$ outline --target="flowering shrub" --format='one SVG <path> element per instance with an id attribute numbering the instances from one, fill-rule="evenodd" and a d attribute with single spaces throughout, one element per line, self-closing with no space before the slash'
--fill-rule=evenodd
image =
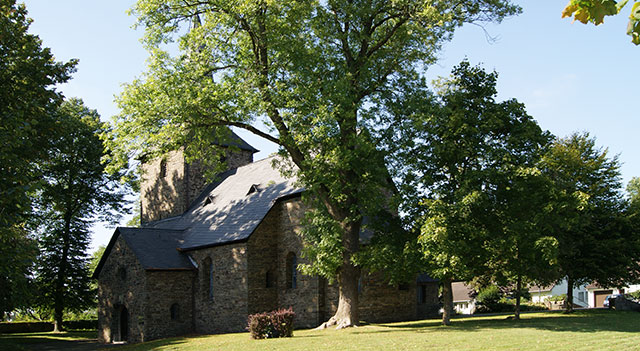
<path id="1" fill-rule="evenodd" d="M 293 333 L 293 322 L 295 315 L 291 307 L 287 309 L 281 309 L 274 311 L 249 315 L 248 320 L 248 329 L 252 338 L 255 339 L 274 338 L 283 337 L 292 337 Z"/>

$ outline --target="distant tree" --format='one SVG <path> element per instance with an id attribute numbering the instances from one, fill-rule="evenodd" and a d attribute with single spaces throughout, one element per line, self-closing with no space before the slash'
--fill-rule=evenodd
<path id="1" fill-rule="evenodd" d="M 640 204 L 640 178 L 638 177 L 633 177 L 629 182 L 627 185 L 626 189 L 628 194 L 629 194 L 629 200 L 630 200 L 632 204 Z"/>
<path id="2" fill-rule="evenodd" d="M 0 315 L 20 305 L 29 292 L 28 286 L 29 272 L 35 255 L 33 238 L 29 237 L 26 222 L 31 212 L 31 195 L 40 184 L 39 163 L 48 157 L 47 152 L 52 140 L 61 132 L 56 126 L 53 113 L 62 100 L 61 94 L 55 91 L 54 85 L 67 81 L 74 70 L 75 60 L 65 63 L 56 62 L 49 48 L 41 48 L 41 41 L 37 36 L 27 33 L 31 21 L 23 4 L 16 5 L 15 0 L 0 0 L 0 188 L 0 293 Z"/>
<path id="3" fill-rule="evenodd" d="M 385 129 L 387 144 L 393 156 L 389 160 L 400 184 L 399 188 L 404 199 L 402 211 L 420 232 L 419 241 L 431 273 L 442 282 L 444 303 L 443 324 L 449 324 L 453 306 L 451 284 L 454 279 L 469 280 L 475 276 L 486 273 L 492 252 L 489 243 L 496 242 L 495 235 L 507 241 L 509 246 L 514 243 L 506 237 L 523 234 L 526 225 L 520 223 L 516 226 L 510 216 L 525 206 L 521 203 L 516 206 L 512 202 L 527 202 L 525 192 L 534 190 L 531 182 L 526 190 L 518 188 L 518 196 L 514 196 L 515 190 L 509 191 L 534 163 L 536 155 L 550 138 L 525 112 L 523 105 L 514 100 L 495 102 L 497 74 L 485 72 L 482 68 L 472 66 L 466 61 L 454 68 L 451 79 L 441 80 L 438 84 L 438 96 L 432 96 L 424 86 L 413 84 L 406 85 L 404 95 L 389 96 L 388 110 L 378 112 L 400 126 Z M 531 265 L 538 264 L 520 255 L 518 259 Z M 510 265 L 496 265 L 495 269 L 508 270 Z M 499 225 L 491 225 L 498 218 L 505 220 Z M 500 201 L 507 201 L 509 206 L 501 206 Z M 394 116 L 410 116 L 410 118 L 394 118 Z M 526 227 L 528 236 L 533 232 Z"/>
<path id="4" fill-rule="evenodd" d="M 620 164 L 616 156 L 609 158 L 607 150 L 596 147 L 595 140 L 584 134 L 575 133 L 565 138 L 557 139 L 543 159 L 544 172 L 548 175 L 553 183 L 553 195 L 550 205 L 553 209 L 547 217 L 551 233 L 558 241 L 558 266 L 560 270 L 560 277 L 566 278 L 568 283 L 567 298 L 567 312 L 573 311 L 573 288 L 585 282 L 595 281 L 604 286 L 624 286 L 630 278 L 630 265 L 637 261 L 637 239 L 624 218 L 626 203 L 621 193 Z"/>
<path id="5" fill-rule="evenodd" d="M 86 309 L 94 302 L 93 293 L 90 288 L 90 262 L 88 252 L 88 246 L 90 242 L 90 225 L 97 220 L 113 222 L 127 209 L 123 204 L 123 193 L 119 183 L 120 174 L 110 175 L 104 172 L 106 165 L 101 161 L 105 151 L 100 135 L 106 131 L 106 125 L 101 122 L 96 111 L 85 107 L 81 100 L 73 99 L 64 102 L 56 112 L 57 122 L 67 133 L 52 141 L 53 146 L 49 151 L 48 160 L 41 165 L 45 184 L 36 196 L 39 215 L 38 239 L 40 248 L 36 272 L 36 281 L 41 296 L 38 300 L 42 306 L 53 310 L 55 331 L 62 330 L 62 320 L 64 312 Z"/>
<path id="6" fill-rule="evenodd" d="M 573 17 L 584 24 L 591 22 L 596 25 L 603 24 L 605 16 L 618 15 L 624 6 L 625 7 L 629 0 L 616 1 L 612 0 L 571 0 L 562 13 L 562 17 Z M 627 34 L 632 37 L 632 42 L 636 45 L 640 45 L 640 1 L 634 0 L 632 6 L 627 29 Z"/>

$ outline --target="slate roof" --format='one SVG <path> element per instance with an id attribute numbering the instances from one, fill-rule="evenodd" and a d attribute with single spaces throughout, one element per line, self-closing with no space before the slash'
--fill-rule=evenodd
<path id="1" fill-rule="evenodd" d="M 119 227 L 117 230 L 133 251 L 143 267 L 148 270 L 160 269 L 165 270 L 187 270 L 195 268 L 187 256 L 180 253 L 176 249 L 183 241 L 184 231 L 166 229 L 144 228 L 135 228 Z"/>
<path id="2" fill-rule="evenodd" d="M 181 216 L 162 221 L 150 223 L 146 228 L 153 228 L 179 230 L 184 231 L 184 240 L 177 248 L 183 251 L 246 240 L 253 232 L 277 200 L 284 197 L 301 193 L 304 190 L 296 187 L 293 180 L 284 178 L 276 168 L 272 167 L 273 156 L 221 174 L 220 179 L 207 187 L 189 209 Z"/>
<path id="3" fill-rule="evenodd" d="M 471 296 L 472 290 L 468 285 L 463 282 L 452 282 L 452 288 L 453 302 L 462 302 L 474 300 Z"/>
<path id="4" fill-rule="evenodd" d="M 250 151 L 253 153 L 259 152 L 259 150 L 253 147 L 231 130 L 230 131 L 231 133 L 228 142 L 219 143 L 217 142 L 214 144 L 219 144 L 222 146 L 233 146 L 237 147 L 242 150 Z"/>

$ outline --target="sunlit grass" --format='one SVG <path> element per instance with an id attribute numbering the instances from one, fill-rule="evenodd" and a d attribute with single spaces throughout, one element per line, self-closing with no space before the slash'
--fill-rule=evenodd
<path id="1" fill-rule="evenodd" d="M 450 327 L 443 327 L 438 320 L 429 320 L 399 323 L 371 325 L 339 331 L 330 329 L 322 331 L 306 330 L 296 330 L 293 338 L 261 340 L 251 340 L 248 333 L 184 337 L 164 339 L 141 344 L 125 346 L 123 350 L 340 350 L 525 350 L 604 350 L 609 349 L 640 350 L 640 313 L 602 310 L 584 310 L 568 315 L 560 313 L 546 313 L 524 314 L 519 322 L 502 316 L 480 317 L 455 319 Z"/>

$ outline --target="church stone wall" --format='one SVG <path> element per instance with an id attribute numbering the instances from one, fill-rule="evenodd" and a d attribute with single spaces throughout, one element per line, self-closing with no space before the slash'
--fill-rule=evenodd
<path id="1" fill-rule="evenodd" d="M 193 331 L 193 285 L 196 274 L 194 271 L 146 271 L 147 280 L 147 289 L 153 293 L 147 295 L 145 321 L 147 326 L 145 339 L 147 340 L 182 335 L 189 333 Z"/>
<path id="2" fill-rule="evenodd" d="M 400 285 L 391 285 L 383 279 L 382 274 L 378 273 L 363 273 L 361 279 L 361 289 L 359 297 L 359 303 L 360 307 L 359 314 L 360 319 L 372 323 L 411 320 L 416 319 L 417 311 L 417 289 L 415 283 Z"/>
<path id="3" fill-rule="evenodd" d="M 278 308 L 278 283 L 282 279 L 278 277 L 279 268 L 278 263 L 278 236 L 280 232 L 278 224 L 280 208 L 279 206 L 274 206 L 265 217 L 247 243 L 248 251 L 247 257 L 248 261 L 248 313 L 252 314 L 272 311 Z"/>
<path id="4" fill-rule="evenodd" d="M 120 313 L 123 307 L 128 311 L 128 342 L 141 342 L 146 340 L 144 327 L 145 323 L 144 316 L 145 298 L 147 290 L 145 272 L 133 253 L 121 236 L 116 241 L 98 277 L 98 338 L 100 342 L 107 343 L 121 339 L 119 327 Z"/>
<path id="5" fill-rule="evenodd" d="M 198 273 L 194 288 L 195 332 L 209 334 L 214 333 L 239 332 L 246 331 L 248 310 L 247 249 L 247 243 L 237 243 L 192 251 L 188 253 L 198 265 Z M 209 297 L 208 276 L 204 263 L 207 257 L 211 259 L 214 274 L 213 281 L 213 298 Z"/>
<path id="6" fill-rule="evenodd" d="M 294 322 L 296 328 L 308 328 L 318 326 L 321 322 L 321 318 L 319 295 L 319 281 L 317 277 L 304 275 L 298 271 L 296 275 L 296 288 L 287 287 L 287 255 L 291 252 L 295 253 L 298 265 L 307 261 L 301 257 L 302 247 L 302 241 L 299 235 L 301 228 L 300 222 L 304 215 L 305 207 L 300 198 L 295 198 L 279 202 L 280 211 L 276 214 L 279 218 L 278 255 L 278 306 L 285 308 L 292 307 L 296 314 Z"/>
<path id="7" fill-rule="evenodd" d="M 163 157 L 148 161 L 142 164 L 141 194 L 141 222 L 145 223 L 171 217 L 180 215 L 186 210 L 185 185 L 185 166 L 183 153 L 182 149 L 177 151 L 172 151 Z"/>

